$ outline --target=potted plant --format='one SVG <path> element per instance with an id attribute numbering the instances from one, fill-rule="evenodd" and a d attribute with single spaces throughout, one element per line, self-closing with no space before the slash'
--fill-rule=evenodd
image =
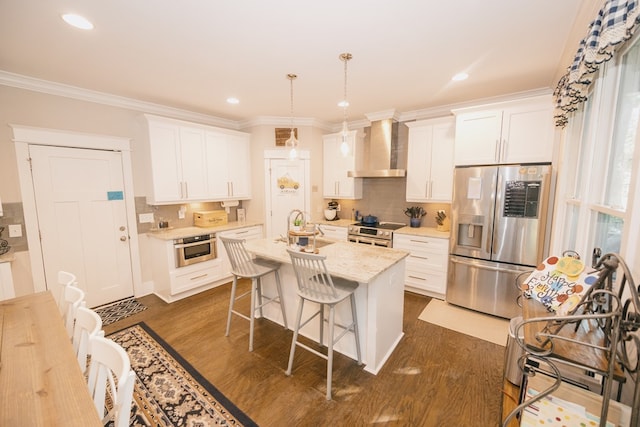
<path id="1" fill-rule="evenodd" d="M 410 218 L 410 227 L 420 227 L 422 217 L 426 215 L 426 211 L 422 207 L 418 206 L 412 206 L 414 207 L 409 207 L 405 209 L 404 213 Z"/>

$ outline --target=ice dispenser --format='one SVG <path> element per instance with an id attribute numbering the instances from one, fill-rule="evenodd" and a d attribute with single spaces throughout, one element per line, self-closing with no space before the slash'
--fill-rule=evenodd
<path id="1" fill-rule="evenodd" d="M 457 236 L 457 240 L 456 244 L 460 246 L 464 246 L 476 248 L 481 248 L 482 244 L 482 239 L 484 228 L 485 217 L 476 215 L 460 215 L 458 225 Z"/>

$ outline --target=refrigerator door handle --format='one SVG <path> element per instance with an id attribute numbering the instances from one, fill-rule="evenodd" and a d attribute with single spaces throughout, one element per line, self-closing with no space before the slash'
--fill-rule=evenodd
<path id="1" fill-rule="evenodd" d="M 515 270 L 495 267 L 479 264 L 468 262 L 462 261 L 454 258 L 450 258 L 450 262 L 458 264 L 471 265 L 475 268 L 477 268 L 492 271 L 511 273 L 516 274 L 520 274 L 524 272 L 521 270 Z M 533 271 L 533 266 L 532 269 Z"/>

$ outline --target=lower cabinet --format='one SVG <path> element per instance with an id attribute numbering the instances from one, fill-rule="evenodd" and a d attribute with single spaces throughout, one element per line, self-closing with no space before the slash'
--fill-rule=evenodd
<path id="1" fill-rule="evenodd" d="M 222 241 L 218 238 L 221 236 L 232 238 L 250 240 L 255 239 L 259 239 L 263 237 L 263 231 L 262 226 L 258 225 L 256 226 L 244 227 L 242 228 L 216 233 L 217 239 L 216 246 L 217 254 L 217 260 L 221 260 L 221 271 L 223 276 L 227 277 L 231 277 L 231 265 Z"/>
<path id="2" fill-rule="evenodd" d="M 14 298 L 15 294 L 14 287 L 10 262 L 0 262 L 0 301 L 3 300 Z"/>
<path id="3" fill-rule="evenodd" d="M 406 260 L 405 275 L 405 286 L 407 290 L 427 295 L 441 299 L 445 299 L 447 278 L 448 239 L 442 238 L 402 234 L 394 233 L 393 240 L 393 248 L 396 249 L 404 250 L 410 253 Z"/>
<path id="4" fill-rule="evenodd" d="M 320 229 L 324 232 L 324 236 L 320 236 L 323 238 L 339 241 L 347 241 L 348 232 L 347 227 L 340 226 L 336 226 L 324 224 L 320 224 Z"/>

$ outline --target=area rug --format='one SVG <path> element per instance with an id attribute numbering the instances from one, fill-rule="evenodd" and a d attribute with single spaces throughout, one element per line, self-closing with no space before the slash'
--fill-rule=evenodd
<path id="1" fill-rule="evenodd" d="M 100 316 L 103 322 L 103 326 L 108 325 L 122 319 L 145 310 L 148 308 L 132 297 L 95 308 L 96 313 Z"/>
<path id="2" fill-rule="evenodd" d="M 174 426 L 197 427 L 222 426 L 258 426 L 221 393 L 151 329 L 142 322 L 109 335 L 109 338 L 120 344 L 128 353 L 136 378 L 130 422 L 130 426 Z"/>
<path id="3" fill-rule="evenodd" d="M 420 315 L 419 319 L 442 327 L 471 336 L 495 343 L 502 346 L 506 345 L 509 329 L 509 322 L 503 319 L 462 308 L 456 306 L 437 299 L 432 299 Z"/>

